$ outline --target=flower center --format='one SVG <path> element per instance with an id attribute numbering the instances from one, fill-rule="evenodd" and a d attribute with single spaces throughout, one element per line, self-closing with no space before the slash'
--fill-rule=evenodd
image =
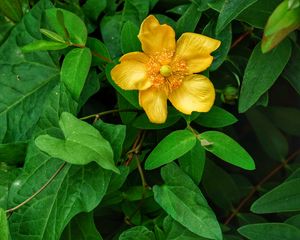
<path id="1" fill-rule="evenodd" d="M 168 65 L 165 65 L 161 66 L 160 70 L 160 74 L 165 77 L 169 77 L 171 75 L 172 71 L 171 67 Z"/>

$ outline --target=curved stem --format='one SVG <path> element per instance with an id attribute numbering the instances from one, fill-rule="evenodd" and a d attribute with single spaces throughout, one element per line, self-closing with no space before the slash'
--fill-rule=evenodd
<path id="1" fill-rule="evenodd" d="M 233 218 L 237 215 L 242 208 L 252 197 L 262 185 L 266 182 L 274 175 L 280 170 L 284 167 L 295 157 L 299 154 L 300 154 L 300 149 L 299 149 L 293 153 L 281 163 L 281 164 L 277 166 L 268 174 L 255 186 L 252 189 L 249 193 L 240 203 L 237 207 L 225 221 L 224 224 L 225 225 L 229 224 Z"/>
<path id="2" fill-rule="evenodd" d="M 58 169 L 50 178 L 40 189 L 24 201 L 18 205 L 10 209 L 6 210 L 6 213 L 11 213 L 16 210 L 23 206 L 34 198 L 48 186 L 54 179 L 62 170 L 66 164 L 66 162 L 64 162 Z"/>
<path id="3" fill-rule="evenodd" d="M 102 116 L 114 113 L 121 112 L 138 112 L 138 110 L 132 109 L 112 109 L 114 110 L 110 110 L 98 113 L 93 114 L 79 118 L 82 120 L 85 120 L 91 118 L 97 117 L 98 118 Z"/>

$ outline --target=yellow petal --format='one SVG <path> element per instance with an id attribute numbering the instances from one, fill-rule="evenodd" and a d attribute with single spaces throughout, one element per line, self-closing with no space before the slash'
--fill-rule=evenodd
<path id="1" fill-rule="evenodd" d="M 153 87 L 146 90 L 142 91 L 139 92 L 139 104 L 142 106 L 146 113 L 150 121 L 154 123 L 163 123 L 166 121 L 167 115 L 167 97 L 164 91 L 162 91 L 154 87 Z"/>
<path id="2" fill-rule="evenodd" d="M 201 112 L 206 112 L 210 110 L 214 102 L 215 96 L 215 91 L 213 85 L 209 79 L 202 75 L 197 75 L 196 74 L 185 77 L 181 85 L 178 89 L 172 91 L 169 96 L 169 99 L 175 108 L 182 112 L 186 114 L 190 114 L 194 111 Z"/>
<path id="3" fill-rule="evenodd" d="M 186 62 L 188 71 L 190 74 L 199 72 L 203 71 L 208 68 L 211 64 L 214 58 L 210 54 L 214 51 L 219 47 L 221 43 L 220 41 L 200 34 L 192 33 L 185 33 L 177 40 L 177 46 L 175 55 L 174 59 L 184 60 Z"/>
<path id="4" fill-rule="evenodd" d="M 120 62 L 129 61 L 137 61 L 142 63 L 147 64 L 150 59 L 149 58 L 147 55 L 141 52 L 132 52 L 125 54 L 120 58 Z"/>
<path id="5" fill-rule="evenodd" d="M 174 52 L 176 47 L 175 34 L 174 30 L 168 25 L 164 24 L 160 25 L 159 21 L 152 15 L 150 15 L 142 22 L 140 30 L 138 37 L 142 44 L 142 48 L 145 53 L 148 54 L 156 54 L 163 51 L 166 52 Z"/>
<path id="6" fill-rule="evenodd" d="M 124 61 L 117 65 L 111 70 L 111 76 L 113 81 L 119 86 L 123 89 L 128 90 L 144 90 L 150 87 L 151 87 L 152 83 L 151 79 L 147 77 L 147 68 L 146 64 L 136 61 Z"/>

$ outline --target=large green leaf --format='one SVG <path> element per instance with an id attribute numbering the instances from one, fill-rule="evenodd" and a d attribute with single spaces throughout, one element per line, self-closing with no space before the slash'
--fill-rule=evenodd
<path id="1" fill-rule="evenodd" d="M 17 240 L 32 240 L 34 236 L 34 240 L 58 240 L 65 227 L 74 216 L 80 212 L 88 212 L 95 208 L 100 202 L 106 191 L 110 179 L 111 173 L 105 170 L 94 163 L 84 166 L 76 166 L 68 164 L 63 168 L 49 185 L 29 202 L 14 212 L 9 219 L 9 225 L 12 239 Z M 59 160 L 42 153 L 32 142 L 29 148 L 24 169 L 22 175 L 16 179 L 11 188 L 9 194 L 9 203 L 10 207 L 14 207 L 22 202 L 31 196 L 41 188 L 59 168 L 63 162 Z"/>
<path id="2" fill-rule="evenodd" d="M 75 99 L 78 100 L 80 96 L 82 90 L 90 68 L 92 56 L 91 55 L 91 51 L 87 48 L 75 48 L 68 53 L 64 59 L 61 70 L 61 81 L 65 83 L 66 86 Z"/>
<path id="3" fill-rule="evenodd" d="M 83 11 L 85 12 L 87 16 L 95 21 L 96 21 L 99 16 L 104 9 L 105 9 L 107 5 L 107 1 L 105 0 L 87 0 L 83 6 L 82 7 Z"/>
<path id="4" fill-rule="evenodd" d="M 277 79 L 283 70 L 289 59 L 291 54 L 291 43 L 287 40 L 278 45 L 275 49 L 265 54 L 261 53 L 260 44 L 255 47 L 252 53 L 246 68 L 242 84 L 241 89 L 239 100 L 239 112 L 244 112 L 248 110 L 274 83 Z"/>
<path id="5" fill-rule="evenodd" d="M 139 32 L 139 28 L 134 24 L 130 21 L 128 21 L 123 25 L 121 33 L 121 47 L 123 54 L 130 52 L 140 51 L 141 49 L 141 44 L 137 36 Z"/>
<path id="6" fill-rule="evenodd" d="M 22 10 L 21 1 L 19 0 L 1 0 L 0 3 L 0 12 L 1 12 L 7 17 L 12 20 L 12 21 L 17 22 L 21 21 L 23 14 Z"/>
<path id="7" fill-rule="evenodd" d="M 222 238 L 221 230 L 213 212 L 208 205 L 205 199 L 199 189 L 187 175 L 175 164 L 169 164 L 161 169 L 161 175 L 165 182 L 165 185 L 159 186 L 155 185 L 153 188 L 155 200 L 170 216 L 184 226 L 190 231 L 201 237 L 218 240 Z"/>
<path id="8" fill-rule="evenodd" d="M 252 224 L 244 226 L 238 229 L 238 232 L 244 236 L 251 240 L 293 240 L 300 239 L 300 230 L 294 226 L 283 223 L 263 223 L 259 224 Z"/>
<path id="9" fill-rule="evenodd" d="M 39 31 L 40 27 L 41 17 L 43 10 L 52 6 L 49 1 L 42 1 L 35 6 L 12 31 L 8 39 L 0 48 L 0 130 L 0 142 L 6 143 L 10 142 L 27 140 L 31 135 L 33 129 L 43 110 L 43 106 L 51 90 L 59 79 L 59 70 L 56 64 L 47 52 L 37 52 L 25 54 L 22 53 L 20 47 L 28 43 L 41 38 L 41 35 Z M 20 39 L 20 33 L 22 36 Z"/>
<path id="10" fill-rule="evenodd" d="M 38 147 L 43 151 L 49 154 L 50 156 L 62 159 L 68 162 L 73 164 L 84 165 L 94 161 L 102 167 L 119 173 L 119 171 L 114 164 L 113 159 L 113 152 L 111 146 L 108 141 L 104 139 L 98 130 L 97 130 L 89 124 L 78 119 L 71 114 L 64 111 L 61 116 L 59 123 L 59 125 L 63 132 L 65 137 L 65 140 L 50 136 L 51 135 L 42 135 L 36 138 L 35 142 Z"/>
<path id="11" fill-rule="evenodd" d="M 148 0 L 126 0 L 125 3 L 123 11 L 123 16 L 122 14 L 123 21 L 128 21 L 128 20 L 136 24 L 136 26 L 140 26 L 138 25 L 145 19 L 148 14 L 150 6 L 150 1 Z"/>
<path id="12" fill-rule="evenodd" d="M 300 182 L 300 178 L 296 178 L 283 183 L 262 196 L 253 203 L 251 207 L 251 211 L 258 213 L 273 213 L 293 211 L 300 211 L 300 190 L 299 186 Z"/>
<path id="13" fill-rule="evenodd" d="M 227 0 L 229 1 L 224 1 L 224 3 L 221 9 L 218 19 L 216 28 L 216 32 L 218 33 L 222 31 L 229 23 L 239 15 L 242 11 L 250 6 L 256 2 L 258 0 Z"/>
<path id="14" fill-rule="evenodd" d="M 10 165 L 13 165 L 21 162 L 25 159 L 27 144 L 26 142 L 17 142 L 19 143 L 0 144 L 0 160 L 1 162 L 5 162 Z"/>
<path id="15" fill-rule="evenodd" d="M 9 240 L 9 233 L 7 220 L 6 211 L 5 213 L 4 209 L 0 208 L 0 240 Z"/>
<path id="16" fill-rule="evenodd" d="M 192 149 L 196 142 L 196 138 L 190 131 L 186 130 L 178 130 L 173 132 L 167 136 L 155 147 L 146 160 L 145 165 L 145 169 L 149 170 L 160 167 L 165 164 L 175 160 L 180 157 L 186 153 L 191 149 Z"/>
<path id="17" fill-rule="evenodd" d="M 93 216 L 93 212 L 89 212 L 91 213 L 83 213 L 76 215 L 66 227 L 63 232 L 60 239 L 63 240 L 75 240 L 73 239 L 80 240 L 102 240 L 102 238 L 97 229 L 95 225 Z"/>
<path id="18" fill-rule="evenodd" d="M 237 142 L 228 136 L 221 132 L 213 131 L 208 131 L 200 134 L 200 138 L 207 143 L 203 145 L 206 150 L 212 153 L 220 158 L 225 161 L 229 163 L 247 170 L 251 170 L 255 169 L 255 164 L 253 160 L 246 150 L 240 146 Z"/>

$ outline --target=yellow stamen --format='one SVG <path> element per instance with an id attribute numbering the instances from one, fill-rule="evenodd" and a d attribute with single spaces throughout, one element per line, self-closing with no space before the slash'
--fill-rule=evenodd
<path id="1" fill-rule="evenodd" d="M 163 65 L 160 69 L 160 74 L 165 77 L 167 77 L 171 75 L 172 71 L 171 67 L 168 65 Z"/>

